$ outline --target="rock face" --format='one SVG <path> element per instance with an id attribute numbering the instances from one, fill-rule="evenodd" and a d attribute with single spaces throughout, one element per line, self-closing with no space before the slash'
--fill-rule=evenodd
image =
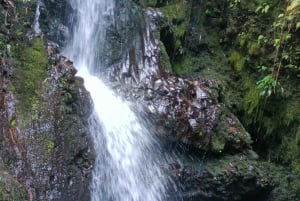
<path id="1" fill-rule="evenodd" d="M 3 163 L 3 161 L 1 161 L 0 168 L 0 179 L 1 177 L 0 184 L 0 199 L 3 200 L 12 200 L 21 201 L 25 200 L 26 194 L 26 190 L 25 192 L 24 186 L 17 181 L 4 166 Z"/>
<path id="2" fill-rule="evenodd" d="M 132 27 L 129 39 L 118 41 L 125 46 L 120 49 L 111 49 L 121 52 L 117 55 L 126 55 L 116 60 L 110 61 L 111 65 L 99 74 L 123 97 L 138 104 L 143 106 L 142 111 L 146 112 L 159 126 L 158 130 L 162 136 L 170 140 L 184 143 L 205 151 L 221 152 L 225 149 L 238 150 L 250 148 L 251 141 L 250 136 L 239 122 L 237 118 L 227 110 L 219 100 L 221 97 L 221 87 L 218 80 L 210 79 L 206 79 L 199 76 L 189 79 L 180 77 L 162 68 L 159 55 L 162 50 L 156 33 L 163 22 L 163 14 L 150 8 L 142 10 L 141 8 L 134 9 L 133 3 L 126 8 L 129 9 L 121 12 L 128 13 L 127 23 L 122 21 L 115 28 L 111 28 L 107 35 L 108 41 L 119 42 L 113 39 L 120 31 L 119 27 L 125 24 Z M 139 21 L 135 18 L 139 17 Z M 126 32 L 123 34 L 130 34 Z M 118 47 L 121 45 L 114 45 Z"/>
<path id="3" fill-rule="evenodd" d="M 181 77 L 171 71 L 170 57 L 175 56 L 180 50 L 181 43 L 178 39 L 184 35 L 180 29 L 169 35 L 170 22 L 180 24 L 187 22 L 175 16 L 168 20 L 162 12 L 140 5 L 168 5 L 161 1 L 142 2 L 121 0 L 116 5 L 115 16 L 117 20 L 107 28 L 107 41 L 101 49 L 107 54 L 98 54 L 105 65 L 105 69 L 94 69 L 118 94 L 131 102 L 134 109 L 144 117 L 149 118 L 155 123 L 158 136 L 169 144 L 180 147 L 181 162 L 167 164 L 166 169 L 179 187 L 178 197 L 183 200 L 245 200 L 249 197 L 260 197 L 263 201 L 273 184 L 267 173 L 263 171 L 255 153 L 251 149 L 251 138 L 239 121 L 222 103 L 222 87 L 219 80 L 206 78 L 199 76 Z M 68 17 L 62 13 L 73 13 L 67 1 L 46 1 L 41 6 L 41 28 L 46 34 L 42 36 L 35 34 L 30 25 L 33 21 L 35 9 L 35 2 L 11 1 L 1 1 L 4 18 L 0 18 L 1 28 L 0 38 L 1 42 L 0 85 L 0 115 L 1 163 L 8 168 L 0 168 L 0 174 L 7 179 L 0 186 L 0 190 L 6 190 L 8 184 L 24 188 L 17 194 L 0 194 L 4 200 L 13 196 L 15 200 L 51 200 L 86 201 L 90 199 L 88 189 L 94 158 L 92 144 L 87 127 L 87 121 L 92 109 L 90 96 L 83 86 L 83 80 L 75 76 L 76 71 L 71 61 L 59 54 L 58 45 L 64 45 L 64 38 L 68 36 Z M 168 47 L 167 42 L 169 36 L 177 43 Z M 169 12 L 176 7 L 165 8 L 163 12 Z M 194 48 L 206 48 L 205 42 Z M 46 40 L 51 38 L 56 44 Z M 193 65 L 188 62 L 182 62 L 186 65 Z M 184 15 L 177 15 L 184 19 Z M 56 20 L 51 20 L 54 15 Z"/>
<path id="4" fill-rule="evenodd" d="M 76 71 L 71 61 L 60 55 L 56 44 L 49 42 L 42 36 L 37 36 L 29 26 L 21 26 L 26 22 L 32 22 L 35 11 L 35 2 L 5 1 L 9 5 L 3 4 L 1 8 L 1 15 L 3 12 L 6 18 L 1 18 L 1 45 L 2 53 L 0 67 L 0 112 L 1 124 L 0 137 L 1 141 L 0 156 L 1 171 L 0 200 L 58 200 L 89 200 L 89 184 L 94 157 L 92 143 L 87 127 L 88 118 L 92 110 L 92 103 L 89 94 L 84 88 L 82 79 L 75 76 Z M 11 15 L 18 12 L 19 16 Z M 17 191 L 13 189 L 21 188 Z"/>
<path id="5" fill-rule="evenodd" d="M 251 138 L 239 121 L 222 103 L 222 87 L 219 80 L 211 79 L 206 79 L 198 75 L 187 78 L 181 77 L 169 71 L 162 65 L 168 65 L 168 58 L 160 41 L 158 32 L 165 23 L 164 15 L 160 11 L 149 8 L 142 8 L 129 1 L 119 1 L 116 6 L 116 16 L 126 13 L 127 18 L 120 18 L 115 26 L 110 27 L 106 39 L 112 43 L 106 45 L 111 51 L 104 61 L 107 66 L 103 69 L 95 69 L 113 90 L 132 103 L 132 107 L 148 119 L 152 119 L 157 126 L 156 130 L 159 137 L 172 144 L 179 145 L 185 150 L 182 163 L 170 165 L 167 169 L 181 188 L 181 199 L 186 200 L 200 199 L 205 200 L 244 200 L 248 197 L 253 197 L 265 200 L 272 187 L 272 181 L 267 173 L 263 171 L 262 165 L 256 161 L 257 156 L 251 149 Z M 131 29 L 125 29 L 125 25 Z"/>
<path id="6" fill-rule="evenodd" d="M 246 197 L 256 197 L 261 196 L 263 201 L 265 195 L 271 190 L 272 182 L 266 172 L 261 171 L 261 166 L 253 155 L 251 149 L 251 138 L 239 121 L 221 102 L 222 92 L 220 82 L 214 79 L 206 79 L 198 75 L 188 78 L 180 77 L 170 71 L 170 65 L 169 57 L 171 52 L 175 55 L 180 45 L 173 47 L 173 51 L 166 52 L 165 48 L 159 38 L 166 40 L 169 35 L 159 34 L 160 29 L 164 29 L 163 33 L 167 33 L 166 24 L 167 22 L 162 12 L 149 8 L 145 8 L 130 1 L 121 0 L 116 3 L 115 16 L 115 23 L 108 26 L 106 43 L 99 50 L 99 56 L 105 68 L 94 70 L 107 84 L 121 96 L 132 102 L 132 107 L 144 117 L 152 119 L 157 126 L 156 130 L 159 137 L 169 143 L 182 146 L 184 151 L 182 162 L 177 164 L 169 164 L 167 169 L 178 185 L 181 193 L 177 196 L 184 200 L 202 199 L 207 200 L 242 200 Z M 69 9 L 70 14 L 76 16 L 75 10 Z M 201 44 L 198 48 L 205 48 L 205 44 Z M 206 161 L 202 160 L 203 154 Z"/>

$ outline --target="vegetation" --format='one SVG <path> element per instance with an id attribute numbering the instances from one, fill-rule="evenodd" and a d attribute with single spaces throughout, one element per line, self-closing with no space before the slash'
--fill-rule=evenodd
<path id="1" fill-rule="evenodd" d="M 17 95 L 18 100 L 22 100 L 19 105 L 20 107 L 20 111 L 22 114 L 27 113 L 37 108 L 38 99 L 40 95 L 41 83 L 45 79 L 46 75 L 47 65 L 48 61 L 45 48 L 44 47 L 43 40 L 40 38 L 36 38 L 24 47 L 23 45 L 18 46 L 15 51 L 18 56 L 15 57 L 18 59 L 15 71 L 15 75 L 16 77 L 12 85 Z"/>
<path id="2" fill-rule="evenodd" d="M 192 76 L 204 76 L 219 80 L 223 88 L 223 100 L 228 108 L 235 113 L 252 136 L 254 149 L 259 152 L 264 159 L 282 165 L 289 170 L 291 178 L 300 173 L 300 126 L 300 87 L 299 83 L 300 71 L 300 0 L 282 0 L 278 1 L 264 0 L 247 1 L 243 0 L 211 1 L 201 1 L 201 6 L 194 2 L 173 0 L 167 1 L 160 0 L 147 5 L 157 7 L 164 13 L 166 20 L 160 34 L 163 45 L 171 61 L 173 72 Z M 289 180 L 281 176 L 284 188 L 277 191 L 278 200 L 284 200 L 286 195 L 283 189 L 292 188 L 293 196 L 299 196 L 300 186 L 296 179 Z M 216 151 L 222 149 L 224 143 L 216 137 L 214 144 Z M 175 9 L 180 6 L 181 10 Z"/>

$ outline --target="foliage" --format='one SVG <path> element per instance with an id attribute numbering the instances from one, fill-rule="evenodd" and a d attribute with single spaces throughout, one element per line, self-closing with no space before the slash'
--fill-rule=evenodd
<path id="1" fill-rule="evenodd" d="M 245 80 L 242 86 L 244 91 L 245 95 L 243 99 L 243 107 L 245 110 L 247 114 L 252 114 L 258 106 L 259 104 L 259 93 L 257 89 L 254 84 L 253 84 L 249 78 L 245 78 Z"/>
<path id="2" fill-rule="evenodd" d="M 235 3 L 231 0 L 234 5 L 230 7 L 230 13 L 228 19 L 228 26 L 226 29 L 228 40 L 227 44 L 228 58 L 231 63 L 234 70 L 233 82 L 238 82 L 233 86 L 238 86 L 239 95 L 234 95 L 233 106 L 237 108 L 237 113 L 255 140 L 254 146 L 272 161 L 283 164 L 295 174 L 299 174 L 300 170 L 299 151 L 300 136 L 299 131 L 300 117 L 299 87 L 300 67 L 300 40 L 299 36 L 300 30 L 300 0 L 285 0 L 277 2 L 269 0 L 242 1 Z M 237 71 L 239 58 L 244 59 L 243 68 L 239 71 Z M 238 90 L 233 90 L 230 95 L 234 94 Z"/>
<path id="3" fill-rule="evenodd" d="M 287 0 L 285 4 L 285 10 L 278 9 L 279 14 L 275 15 L 274 21 L 271 26 L 272 32 L 260 34 L 257 39 L 258 44 L 266 47 L 273 52 L 272 61 L 264 61 L 269 63 L 262 65 L 266 68 L 263 71 L 268 73 L 262 79 L 257 82 L 257 87 L 260 91 L 261 96 L 265 96 L 269 97 L 273 93 L 275 94 L 278 87 L 282 93 L 283 92 L 282 87 L 279 87 L 280 83 L 280 75 L 284 72 L 289 75 L 296 73 L 299 77 L 300 73 L 300 68 L 297 64 L 300 60 L 299 52 L 293 51 L 298 48 L 296 48 L 292 41 L 297 40 L 297 31 L 300 26 L 300 18 L 299 14 L 300 10 L 300 0 Z M 263 14 L 267 13 L 270 7 L 270 5 L 266 3 L 263 3 L 257 7 L 256 12 Z M 267 68 L 268 64 L 271 64 Z"/>
<path id="4" fill-rule="evenodd" d="M 177 61 L 173 68 L 174 72 L 175 72 L 179 74 L 183 74 L 189 72 L 193 64 L 192 59 L 190 56 L 185 56 L 184 58 L 179 61 Z"/>
<path id="5" fill-rule="evenodd" d="M 184 52 L 184 45 L 185 37 L 187 26 L 189 22 L 190 10 L 190 5 L 188 2 L 182 1 L 174 0 L 172 1 L 171 1 L 166 5 L 160 8 L 160 10 L 164 13 L 165 19 L 163 27 L 161 34 L 161 39 L 163 43 L 164 43 L 170 59 L 173 61 L 176 55 L 182 55 Z"/>

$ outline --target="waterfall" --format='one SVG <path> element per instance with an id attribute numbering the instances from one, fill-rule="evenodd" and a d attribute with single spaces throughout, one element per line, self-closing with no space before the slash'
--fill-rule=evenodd
<path id="1" fill-rule="evenodd" d="M 78 69 L 78 75 L 84 78 L 85 82 L 85 86 L 90 93 L 94 103 L 94 110 L 93 114 L 90 118 L 90 131 L 93 136 L 96 158 L 91 185 L 91 201 L 166 201 L 166 192 L 167 178 L 161 169 L 164 159 L 160 151 L 159 145 L 143 123 L 139 122 L 137 117 L 127 104 L 105 85 L 99 78 L 92 74 L 94 68 L 102 67 L 99 58 L 105 38 L 105 32 L 107 25 L 113 21 L 114 2 L 110 0 L 70 0 L 70 4 L 75 13 L 73 21 L 74 33 L 64 52 L 69 58 L 73 60 L 75 65 Z"/>
<path id="2" fill-rule="evenodd" d="M 40 0 L 37 0 L 37 4 L 36 2 L 37 5 L 35 13 L 35 15 L 33 23 L 33 27 L 34 33 L 38 35 L 39 34 L 41 33 L 40 24 L 39 25 L 40 11 L 40 4 L 41 4 Z"/>

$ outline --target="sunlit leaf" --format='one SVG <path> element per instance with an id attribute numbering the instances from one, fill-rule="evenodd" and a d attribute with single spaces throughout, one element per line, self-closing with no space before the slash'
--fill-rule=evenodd
<path id="1" fill-rule="evenodd" d="M 296 27 L 296 29 L 300 28 L 300 22 L 297 22 Z"/>

